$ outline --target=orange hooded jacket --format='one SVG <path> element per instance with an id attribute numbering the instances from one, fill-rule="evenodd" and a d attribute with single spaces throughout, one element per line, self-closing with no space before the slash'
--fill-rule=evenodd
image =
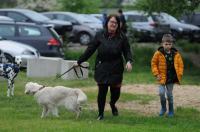
<path id="1" fill-rule="evenodd" d="M 163 47 L 160 47 L 155 53 L 153 56 L 152 60 L 151 61 L 151 66 L 152 72 L 154 76 L 161 75 L 161 79 L 159 81 L 160 84 L 165 84 L 167 79 L 167 67 L 166 60 L 164 55 L 161 51 L 162 48 L 163 50 Z M 180 80 L 181 80 L 183 74 L 184 66 L 181 55 L 180 54 L 175 48 L 173 48 L 171 49 L 175 51 L 174 62 L 174 67 L 177 75 L 178 81 L 179 82 L 174 82 L 180 84 Z"/>

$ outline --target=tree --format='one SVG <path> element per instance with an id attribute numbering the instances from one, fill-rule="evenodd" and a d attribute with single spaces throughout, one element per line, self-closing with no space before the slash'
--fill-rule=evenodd
<path id="1" fill-rule="evenodd" d="M 57 1 L 53 0 L 18 0 L 17 5 L 18 8 L 22 8 L 34 10 L 39 12 L 46 11 L 54 10 L 55 9 L 57 5 Z"/>
<path id="2" fill-rule="evenodd" d="M 117 8 L 121 7 L 122 0 L 109 0 L 111 1 L 107 0 L 101 0 L 101 7 L 104 8 Z"/>
<path id="3" fill-rule="evenodd" d="M 17 2 L 17 0 L 1 0 L 0 8 L 9 7 L 11 8 L 16 6 Z"/>
<path id="4" fill-rule="evenodd" d="M 99 11 L 100 1 L 101 0 L 59 0 L 59 3 L 60 1 L 62 8 L 61 6 L 62 10 L 67 11 L 82 13 L 92 13 L 97 12 Z"/>
<path id="5" fill-rule="evenodd" d="M 168 0 L 137 0 L 135 4 L 135 8 L 139 10 L 143 10 L 149 13 L 156 12 L 165 12 L 175 16 L 175 17 L 179 17 L 181 14 L 186 13 L 190 13 L 194 11 L 200 4 L 200 0 Z"/>

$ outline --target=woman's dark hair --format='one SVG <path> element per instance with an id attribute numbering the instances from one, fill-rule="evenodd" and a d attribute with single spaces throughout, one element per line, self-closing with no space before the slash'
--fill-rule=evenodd
<path id="1" fill-rule="evenodd" d="M 108 32 L 108 24 L 109 20 L 113 17 L 116 19 L 118 26 L 116 30 L 116 33 L 119 34 L 120 32 L 120 19 L 117 15 L 113 14 L 112 14 L 108 16 L 106 21 L 105 24 L 106 32 Z"/>

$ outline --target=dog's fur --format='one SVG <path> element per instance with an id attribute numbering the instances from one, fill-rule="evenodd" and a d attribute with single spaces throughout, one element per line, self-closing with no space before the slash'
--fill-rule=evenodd
<path id="1" fill-rule="evenodd" d="M 37 83 L 29 82 L 25 85 L 25 94 L 35 95 L 33 96 L 37 99 L 37 103 L 43 107 L 43 111 L 41 115 L 41 119 L 42 118 L 46 117 L 49 113 L 52 113 L 53 116 L 59 117 L 58 112 L 58 106 L 63 106 L 67 109 L 76 113 L 76 118 L 78 118 L 81 110 L 81 104 L 85 103 L 87 101 L 87 97 L 84 92 L 79 89 L 75 88 L 76 89 L 68 88 L 63 86 L 47 87 L 44 86 Z"/>
<path id="2" fill-rule="evenodd" d="M 16 77 L 19 71 L 21 62 L 22 62 L 21 57 L 15 57 L 15 63 L 17 64 L 9 63 L 0 63 L 0 76 L 4 77 L 6 80 L 7 78 L 8 84 L 7 96 L 9 97 L 11 96 L 9 95 L 14 96 L 14 80 Z"/>

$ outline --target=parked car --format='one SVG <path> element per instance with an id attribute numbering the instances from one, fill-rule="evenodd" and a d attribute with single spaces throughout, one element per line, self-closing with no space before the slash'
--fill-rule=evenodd
<path id="1" fill-rule="evenodd" d="M 2 62 L 1 61 L 0 63 L 5 62 L 12 62 L 13 64 L 15 56 L 20 56 L 22 59 L 21 67 L 26 67 L 27 65 L 27 59 L 38 58 L 40 55 L 38 51 L 34 48 L 30 46 L 26 45 L 22 43 L 17 42 L 9 40 L 5 40 L 0 37 L 0 50 L 1 54 L 3 52 L 5 57 L 5 61 L 2 61 L 3 59 L 4 58 L 0 58 L 0 62 L 1 60 Z"/>
<path id="2" fill-rule="evenodd" d="M 0 36 L 6 39 L 20 42 L 31 46 L 35 48 L 39 51 L 42 56 L 61 57 L 63 56 L 62 49 L 62 41 L 59 37 L 58 35 L 52 27 L 53 26 L 43 26 L 32 23 L 14 22 L 4 21 L 0 21 Z"/>
<path id="3" fill-rule="evenodd" d="M 43 25 L 49 24 L 53 25 L 54 28 L 59 35 L 63 35 L 67 32 L 71 31 L 72 29 L 72 24 L 69 22 L 51 20 L 47 17 L 46 17 L 43 15 L 34 11 L 26 9 L 0 9 L 0 15 L 9 17 L 13 19 L 17 22 L 24 22 L 35 23 Z"/>
<path id="4" fill-rule="evenodd" d="M 194 12 L 196 13 L 186 14 L 185 14 L 181 16 L 180 21 L 186 23 L 198 26 L 199 28 L 200 26 L 200 12 Z"/>
<path id="5" fill-rule="evenodd" d="M 96 17 L 89 14 L 81 14 L 79 14 L 84 16 L 82 17 L 84 17 L 90 21 L 90 23 L 97 24 L 99 24 L 95 27 L 99 27 L 98 26 L 101 28 L 103 28 L 99 25 L 102 25 L 102 21 L 97 18 Z"/>
<path id="6" fill-rule="evenodd" d="M 170 25 L 171 31 L 173 36 L 178 39 L 180 38 L 184 38 L 188 39 L 192 41 L 199 40 L 200 38 L 200 28 L 194 25 L 183 23 L 179 22 L 176 18 L 166 13 L 155 13 L 151 16 L 153 16 L 154 20 L 160 23 L 165 23 Z"/>
<path id="7" fill-rule="evenodd" d="M 102 23 L 103 19 L 103 14 L 90 14 L 90 15 L 95 17 L 100 20 L 101 20 Z"/>
<path id="8" fill-rule="evenodd" d="M 73 28 L 72 33 L 70 37 L 73 42 L 78 42 L 83 45 L 85 45 L 89 44 L 94 37 L 97 31 L 101 30 L 103 28 L 101 23 L 99 24 L 96 23 L 92 20 L 91 20 L 83 15 L 75 13 L 69 12 L 46 12 L 42 14 L 44 15 L 54 20 L 54 19 L 58 20 L 69 21 L 73 24 Z"/>
<path id="9" fill-rule="evenodd" d="M 129 28 L 133 30 L 136 38 L 139 38 L 139 40 L 155 41 L 159 41 L 161 39 L 162 35 L 166 33 L 170 33 L 170 29 L 169 24 L 163 24 L 155 22 L 151 16 L 141 11 L 127 11 L 129 12 L 124 12 L 125 17 L 128 23 L 130 23 L 130 25 L 128 24 L 130 26 Z"/>

